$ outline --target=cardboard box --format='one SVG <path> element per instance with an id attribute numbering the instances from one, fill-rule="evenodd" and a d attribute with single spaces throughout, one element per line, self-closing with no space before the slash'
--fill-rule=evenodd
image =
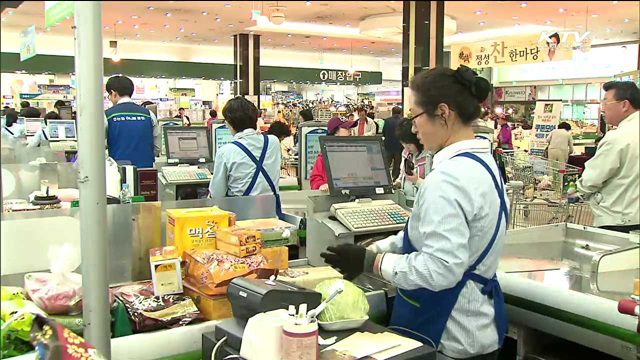
<path id="1" fill-rule="evenodd" d="M 297 236 L 297 227 L 293 225 L 275 218 L 273 219 L 261 219 L 238 221 L 236 226 L 249 230 L 259 231 L 261 234 L 263 248 L 277 247 L 282 246 L 296 244 L 298 239 Z"/>
<path id="2" fill-rule="evenodd" d="M 253 255 L 260 254 L 262 249 L 262 245 L 260 242 L 256 242 L 243 246 L 229 243 L 222 241 L 219 238 L 216 244 L 217 249 L 238 257 L 245 257 Z"/>
<path id="3" fill-rule="evenodd" d="M 267 269 L 273 269 L 284 270 L 288 269 L 288 248 L 284 246 L 280 247 L 277 247 L 262 249 L 262 255 L 267 259 L 267 264 L 262 268 Z"/>
<path id="4" fill-rule="evenodd" d="M 183 292 L 182 276 L 181 271 L 181 257 L 176 247 L 172 246 L 150 249 L 150 261 L 151 271 L 154 293 L 157 296 L 174 294 L 178 294 Z"/>
<path id="5" fill-rule="evenodd" d="M 231 305 L 226 296 L 227 295 L 211 296 L 206 295 L 190 286 L 189 283 L 185 282 L 184 294 L 192 298 L 196 306 L 205 319 L 210 320 L 219 320 L 233 317 Z"/>
<path id="6" fill-rule="evenodd" d="M 261 242 L 261 233 L 257 231 L 242 228 L 237 226 L 233 226 L 225 229 L 220 229 L 217 234 L 217 241 L 220 241 L 240 246 L 244 246 L 252 243 Z"/>
<path id="7" fill-rule="evenodd" d="M 218 229 L 229 227 L 229 212 L 222 210 L 217 207 L 207 207 L 205 208 L 179 209 L 166 210 L 167 219 L 166 226 L 166 238 L 168 246 L 176 246 L 180 255 L 184 256 L 183 254 L 185 250 L 194 249 L 216 249 L 216 236 Z"/>
<path id="8" fill-rule="evenodd" d="M 293 277 L 285 276 L 288 274 L 280 274 L 277 279 L 300 286 L 309 289 L 314 290 L 317 285 L 324 280 L 335 279 L 342 279 L 344 276 L 334 269 L 328 266 L 324 267 L 317 267 L 299 268 L 291 269 L 291 272 L 300 274 L 299 276 Z"/>

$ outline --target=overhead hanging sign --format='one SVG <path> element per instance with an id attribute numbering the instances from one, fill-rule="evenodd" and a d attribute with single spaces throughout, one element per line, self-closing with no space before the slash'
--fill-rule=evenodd
<path id="1" fill-rule="evenodd" d="M 562 101 L 538 101 L 535 108 L 533 126 L 531 130 L 530 143 L 530 155 L 543 156 L 544 152 L 548 145 L 546 141 L 551 132 L 556 129 L 560 121 L 562 106 Z"/>
<path id="2" fill-rule="evenodd" d="M 21 31 L 19 36 L 20 38 L 20 61 L 24 61 L 36 55 L 35 38 L 36 32 L 35 25 L 31 25 L 31 26 Z"/>
<path id="3" fill-rule="evenodd" d="M 525 101 L 526 99 L 526 88 L 524 87 L 505 87 L 504 90 L 504 101 Z"/>
<path id="4" fill-rule="evenodd" d="M 39 84 L 38 86 L 38 90 L 39 90 L 41 94 L 72 94 L 72 89 L 71 85 L 65 85 L 43 84 Z"/>
<path id="5" fill-rule="evenodd" d="M 74 5 L 74 1 L 45 1 L 45 27 L 50 27 L 53 25 L 69 16 L 73 15 Z"/>
<path id="6" fill-rule="evenodd" d="M 533 36 L 521 38 L 507 38 L 490 41 L 452 45 L 451 67 L 455 69 L 460 65 L 464 65 L 474 68 L 494 67 L 534 63 L 567 60 L 571 59 L 574 46 L 574 42 L 565 36 L 561 37 L 555 33 L 547 36 Z M 547 37 L 551 39 L 551 43 L 546 41 Z"/>
<path id="7" fill-rule="evenodd" d="M 172 97 L 195 97 L 195 89 L 193 88 L 169 88 L 169 96 Z"/>

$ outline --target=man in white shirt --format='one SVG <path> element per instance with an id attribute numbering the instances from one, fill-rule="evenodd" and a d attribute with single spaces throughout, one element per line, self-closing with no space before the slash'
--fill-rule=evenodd
<path id="1" fill-rule="evenodd" d="M 603 88 L 606 92 L 601 104 L 603 114 L 608 125 L 617 126 L 617 130 L 609 131 L 598 145 L 596 155 L 585 164 L 585 169 L 582 176 L 577 185 L 578 191 L 588 200 L 594 215 L 594 225 L 601 228 L 628 233 L 633 230 L 640 230 L 640 199 L 639 192 L 640 186 L 639 145 L 640 130 L 639 126 L 640 90 L 633 82 L 620 82 L 612 81 L 604 84 Z"/>
<path id="2" fill-rule="evenodd" d="M 368 118 L 365 108 L 360 108 L 356 111 L 359 117 L 357 126 L 352 129 L 353 136 L 375 136 L 377 131 L 376 125 L 372 118 Z"/>

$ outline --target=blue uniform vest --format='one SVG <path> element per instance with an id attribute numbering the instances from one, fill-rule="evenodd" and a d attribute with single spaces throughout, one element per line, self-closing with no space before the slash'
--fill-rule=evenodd
<path id="1" fill-rule="evenodd" d="M 151 115 L 149 110 L 130 102 L 124 102 L 116 105 L 106 110 L 105 113 L 108 123 L 107 143 L 110 156 L 117 161 L 130 161 L 131 164 L 139 168 L 149 168 L 153 167 L 155 158 L 154 151 L 153 126 Z"/>

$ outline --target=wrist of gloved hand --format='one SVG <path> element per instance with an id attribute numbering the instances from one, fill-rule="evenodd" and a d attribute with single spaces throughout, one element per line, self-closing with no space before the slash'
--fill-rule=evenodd
<path id="1" fill-rule="evenodd" d="M 368 249 L 367 248 L 365 255 L 364 265 L 363 272 L 373 273 L 374 271 L 374 266 L 376 258 L 378 254 Z"/>

